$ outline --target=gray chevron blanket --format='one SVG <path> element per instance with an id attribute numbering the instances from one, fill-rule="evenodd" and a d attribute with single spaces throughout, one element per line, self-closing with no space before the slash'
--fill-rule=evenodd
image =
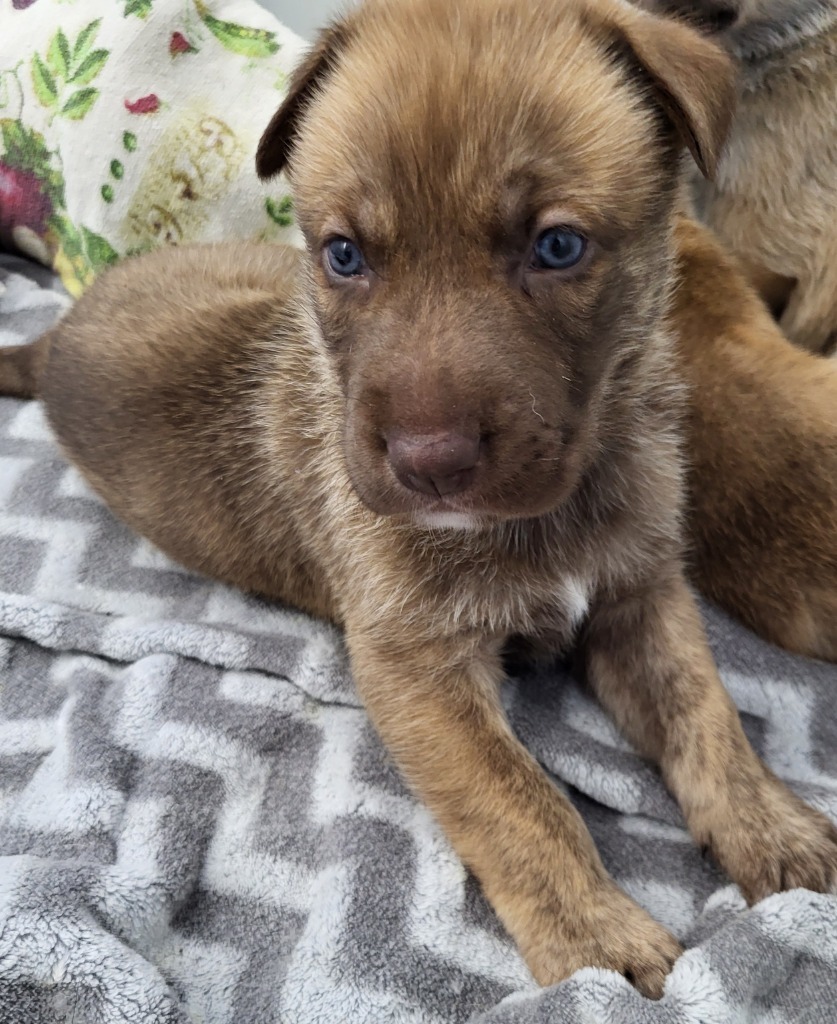
<path id="1" fill-rule="evenodd" d="M 540 991 L 431 817 L 404 787 L 357 701 L 339 634 L 323 624 L 195 577 L 181 570 L 116 522 L 60 456 L 36 404 L 2 398 L 0 405 L 0 1024 L 533 1024 L 546 1021 L 573 1024 L 834 1024 L 837 1020 L 837 898 L 795 890 L 747 910 L 737 890 L 690 842 L 677 809 L 653 771 L 634 754 L 579 686 L 558 670 L 510 680 L 505 697 L 513 727 L 581 809 L 608 867 L 624 888 L 687 944 L 659 1004 L 645 1001 L 619 976 L 591 968 L 549 991 Z M 768 647 L 714 610 L 705 609 L 714 650 L 755 747 L 808 800 L 837 819 L 837 668 L 791 657 Z M 45 272 L 5 256 L 0 264 L 0 345 L 32 338 L 58 315 L 66 302 Z"/>

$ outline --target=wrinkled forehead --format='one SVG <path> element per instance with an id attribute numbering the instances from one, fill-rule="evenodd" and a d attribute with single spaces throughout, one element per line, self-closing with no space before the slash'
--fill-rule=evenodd
<path id="1" fill-rule="evenodd" d="M 517 5 L 515 20 L 459 16 L 452 5 L 449 16 L 407 23 L 394 17 L 363 21 L 308 112 L 291 165 L 301 222 L 307 232 L 318 233 L 330 217 L 383 218 L 395 234 L 408 212 L 409 230 L 415 230 L 415 212 L 420 211 L 426 235 L 488 221 L 524 219 L 548 208 L 561 208 L 584 224 L 617 224 L 626 228 L 641 220 L 659 184 L 661 156 L 654 109 L 631 76 L 630 65 L 615 50 L 603 29 L 570 10 L 556 13 L 548 24 L 526 23 Z"/>

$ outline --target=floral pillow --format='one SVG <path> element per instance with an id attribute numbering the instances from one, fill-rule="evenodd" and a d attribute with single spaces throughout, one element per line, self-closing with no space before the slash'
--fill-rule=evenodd
<path id="1" fill-rule="evenodd" d="M 280 101 L 288 75 L 303 53 L 304 43 L 253 0 L 0 0 L 0 247 L 12 247 L 57 269 L 70 294 L 79 295 L 100 269 L 126 255 L 141 253 L 161 244 L 241 238 L 296 242 L 292 204 L 284 181 L 262 186 L 255 174 L 254 157 L 258 139 Z"/>

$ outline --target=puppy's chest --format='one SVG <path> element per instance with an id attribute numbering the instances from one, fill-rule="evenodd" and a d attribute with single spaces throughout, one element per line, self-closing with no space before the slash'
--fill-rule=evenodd
<path id="1" fill-rule="evenodd" d="M 459 579 L 452 582 L 438 608 L 438 613 L 447 620 L 444 626 L 483 632 L 489 635 L 517 634 L 538 639 L 555 648 L 567 648 L 588 615 L 594 595 L 595 584 L 591 573 L 587 567 L 574 570 L 561 569 L 550 572 L 524 571 L 481 575 L 464 573 Z"/>
<path id="2" fill-rule="evenodd" d="M 558 652 L 569 648 L 589 615 L 594 595 L 594 584 L 589 574 L 568 572 L 552 581 L 551 591 L 547 599 L 533 606 L 525 620 L 516 631 L 539 641 L 544 646 Z"/>

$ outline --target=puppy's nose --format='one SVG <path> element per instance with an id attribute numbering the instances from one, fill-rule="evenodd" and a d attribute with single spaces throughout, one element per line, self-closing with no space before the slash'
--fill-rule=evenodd
<path id="1" fill-rule="evenodd" d="M 480 454 L 480 437 L 451 432 L 424 434 L 414 434 L 393 430 L 388 433 L 386 439 L 389 460 L 398 479 L 406 487 L 414 491 L 434 496 L 447 496 L 462 492 L 470 485 Z"/>

